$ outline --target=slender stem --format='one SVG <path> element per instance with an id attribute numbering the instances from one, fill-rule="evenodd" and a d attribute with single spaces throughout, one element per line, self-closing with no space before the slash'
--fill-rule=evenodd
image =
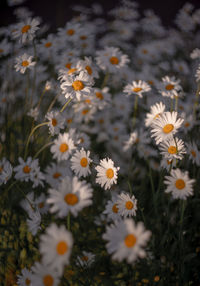
<path id="1" fill-rule="evenodd" d="M 54 143 L 55 142 L 50 142 L 46 144 L 40 149 L 39 150 L 34 156 L 33 159 L 37 158 L 40 153 L 46 148 Z"/>
<path id="2" fill-rule="evenodd" d="M 43 126 L 49 124 L 49 122 L 44 122 L 40 124 L 35 126 L 32 130 L 29 136 L 26 144 L 25 151 L 24 159 L 26 159 L 28 148 L 29 143 L 31 138 L 33 134 L 38 128 Z"/>
<path id="3" fill-rule="evenodd" d="M 172 113 L 173 109 L 173 98 L 171 98 L 171 106 L 170 110 Z"/>
<path id="4" fill-rule="evenodd" d="M 70 232 L 70 213 L 69 211 L 67 218 L 67 227 Z"/>
<path id="5" fill-rule="evenodd" d="M 178 96 L 176 96 L 175 99 L 175 111 L 178 111 Z"/>
<path id="6" fill-rule="evenodd" d="M 72 98 L 70 98 L 65 104 L 60 111 L 61 114 L 64 110 L 72 100 Z"/>
<path id="7" fill-rule="evenodd" d="M 52 108 L 60 94 L 58 93 L 54 98 L 52 102 L 50 104 L 47 110 L 47 113 L 51 111 Z"/>
<path id="8" fill-rule="evenodd" d="M 199 98 L 200 92 L 200 83 L 199 81 L 196 93 L 196 96 L 193 110 L 193 114 L 195 121 L 196 119 L 196 113 L 198 105 Z"/>
<path id="9" fill-rule="evenodd" d="M 41 102 L 46 91 L 45 87 L 42 93 L 38 102 L 37 107 L 39 109 Z"/>
<path id="10" fill-rule="evenodd" d="M 109 76 L 109 75 L 108 71 L 105 75 L 101 88 L 102 89 L 106 86 Z"/>
<path id="11" fill-rule="evenodd" d="M 32 204 L 30 200 L 28 199 L 26 195 L 21 188 L 17 185 L 16 186 L 17 188 L 22 194 L 28 202 L 30 205 L 33 211 L 35 211 L 35 209 Z"/>
<path id="12" fill-rule="evenodd" d="M 133 191 L 132 193 L 132 188 L 130 184 L 130 181 L 129 180 L 127 181 L 130 193 L 132 196 Z"/>
<path id="13" fill-rule="evenodd" d="M 140 96 L 136 95 L 135 97 L 134 108 L 133 123 L 133 128 L 135 125 L 137 115 L 138 101 L 138 97 Z"/>

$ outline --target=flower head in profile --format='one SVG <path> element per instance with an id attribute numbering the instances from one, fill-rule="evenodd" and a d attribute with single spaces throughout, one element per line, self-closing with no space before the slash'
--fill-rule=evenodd
<path id="1" fill-rule="evenodd" d="M 97 172 L 97 176 L 96 181 L 98 183 L 103 187 L 106 189 L 104 190 L 110 189 L 112 185 L 116 183 L 117 181 L 117 174 L 120 167 L 114 167 L 114 163 L 111 159 L 107 158 L 106 160 L 106 158 L 100 161 L 100 165 L 95 168 Z"/>
<path id="2" fill-rule="evenodd" d="M 147 113 L 146 116 L 145 122 L 145 126 L 150 126 L 152 122 L 160 116 L 165 110 L 165 105 L 161 102 L 159 103 L 157 103 L 151 106 L 150 111 L 150 113 Z"/>
<path id="3" fill-rule="evenodd" d="M 144 81 L 141 80 L 137 81 L 132 81 L 132 83 L 125 86 L 123 92 L 126 93 L 128 94 L 126 95 L 130 95 L 132 94 L 137 95 L 142 98 L 143 97 L 143 93 L 147 92 L 151 90 L 151 87 Z"/>

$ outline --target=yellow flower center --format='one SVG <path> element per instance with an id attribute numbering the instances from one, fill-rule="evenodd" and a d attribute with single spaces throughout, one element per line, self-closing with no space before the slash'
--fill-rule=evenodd
<path id="1" fill-rule="evenodd" d="M 38 206 L 41 210 L 44 206 L 44 202 L 42 202 L 38 204 Z"/>
<path id="2" fill-rule="evenodd" d="M 125 245 L 129 248 L 133 247 L 136 243 L 137 239 L 133 234 L 130 234 L 126 236 L 124 241 Z"/>
<path id="3" fill-rule="evenodd" d="M 112 208 L 112 210 L 114 213 L 118 213 L 118 209 L 117 204 L 114 204 Z"/>
<path id="4" fill-rule="evenodd" d="M 81 260 L 87 262 L 89 258 L 87 257 L 89 256 L 83 256 L 82 255 Z"/>
<path id="5" fill-rule="evenodd" d="M 84 102 L 88 104 L 91 104 L 91 100 L 89 99 L 85 99 L 85 101 Z"/>
<path id="6" fill-rule="evenodd" d="M 172 154 L 176 154 L 177 152 L 177 148 L 174 146 L 169 146 L 168 151 L 168 153 Z"/>
<path id="7" fill-rule="evenodd" d="M 68 250 L 68 246 L 66 242 L 64 241 L 60 241 L 57 245 L 56 249 L 58 254 L 60 255 L 64 255 Z"/>
<path id="8" fill-rule="evenodd" d="M 21 64 L 24 68 L 25 67 L 29 66 L 29 62 L 26 60 L 24 62 L 23 60 Z"/>
<path id="9" fill-rule="evenodd" d="M 2 49 L 0 49 L 0 53 L 3 53 L 5 51 Z"/>
<path id="10" fill-rule="evenodd" d="M 80 37 L 81 40 L 86 40 L 87 38 L 87 36 L 83 35 L 81 36 Z"/>
<path id="11" fill-rule="evenodd" d="M 99 123 L 102 124 L 104 123 L 104 119 L 99 119 Z"/>
<path id="12" fill-rule="evenodd" d="M 190 125 L 190 123 L 189 122 L 185 122 L 184 126 L 187 127 L 191 126 Z"/>
<path id="13" fill-rule="evenodd" d="M 163 132 L 167 134 L 171 132 L 172 130 L 173 132 L 174 126 L 173 124 L 168 124 L 163 127 Z"/>
<path id="14" fill-rule="evenodd" d="M 70 30 L 67 30 L 66 34 L 70 36 L 74 35 L 75 33 L 76 32 L 72 29 L 68 29 Z"/>
<path id="15" fill-rule="evenodd" d="M 196 152 L 193 150 L 191 150 L 191 153 L 193 157 L 196 157 Z"/>
<path id="16" fill-rule="evenodd" d="M 116 65 L 119 64 L 119 59 L 116 57 L 114 56 L 110 58 L 110 62 L 112 65 Z"/>
<path id="17" fill-rule="evenodd" d="M 84 88 L 84 84 L 82 83 L 83 82 L 78 80 L 73 82 L 72 86 L 75 91 L 79 91 L 83 89 Z"/>
<path id="18" fill-rule="evenodd" d="M 151 85 L 154 85 L 154 82 L 151 80 L 150 80 L 147 82 Z"/>
<path id="19" fill-rule="evenodd" d="M 69 68 L 68 74 L 71 74 L 75 72 L 76 71 L 78 70 L 75 68 L 71 68 L 70 70 Z"/>
<path id="20" fill-rule="evenodd" d="M 93 72 L 91 67 L 90 66 L 86 66 L 85 68 L 89 75 L 92 75 L 92 71 Z"/>
<path id="21" fill-rule="evenodd" d="M 26 285 L 30 285 L 31 281 L 30 279 L 26 278 L 25 283 Z"/>
<path id="22" fill-rule="evenodd" d="M 66 63 L 65 66 L 68 70 L 69 68 L 70 70 L 72 63 Z"/>
<path id="23" fill-rule="evenodd" d="M 53 178 L 57 179 L 58 178 L 61 176 L 61 173 L 57 172 L 53 174 Z"/>
<path id="24" fill-rule="evenodd" d="M 3 170 L 3 167 L 1 165 L 0 168 L 0 174 Z"/>
<path id="25" fill-rule="evenodd" d="M 53 286 L 54 280 L 52 276 L 50 275 L 45 275 L 43 278 L 43 284 L 46 286 Z"/>
<path id="26" fill-rule="evenodd" d="M 24 165 L 23 172 L 28 174 L 29 172 L 30 174 L 31 169 L 27 164 L 25 167 Z"/>
<path id="27" fill-rule="evenodd" d="M 47 42 L 46 44 L 45 42 L 45 47 L 48 48 L 52 46 L 52 43 L 51 42 Z"/>
<path id="28" fill-rule="evenodd" d="M 167 164 L 170 165 L 171 165 L 173 160 L 167 160 Z"/>
<path id="29" fill-rule="evenodd" d="M 52 125 L 55 126 L 57 125 L 57 120 L 54 118 L 52 118 Z"/>
<path id="30" fill-rule="evenodd" d="M 114 175 L 114 173 L 113 169 L 110 168 L 106 170 L 106 174 L 107 178 L 112 179 Z"/>
<path id="31" fill-rule="evenodd" d="M 67 119 L 67 123 L 69 124 L 72 123 L 72 119 L 70 118 L 71 119 Z"/>
<path id="32" fill-rule="evenodd" d="M 131 210 L 132 209 L 134 205 L 131 201 L 127 201 L 125 205 L 128 210 Z"/>
<path id="33" fill-rule="evenodd" d="M 160 278 L 157 274 L 154 278 L 154 281 L 157 282 L 161 279 Z"/>
<path id="34" fill-rule="evenodd" d="M 82 115 L 86 115 L 89 111 L 89 109 L 86 109 L 82 110 Z"/>
<path id="35" fill-rule="evenodd" d="M 101 100 L 105 99 L 104 98 L 103 94 L 100 92 L 96 92 L 96 97 Z"/>
<path id="36" fill-rule="evenodd" d="M 71 193 L 67 194 L 64 198 L 65 202 L 69 205 L 72 205 L 73 206 L 78 203 L 78 197 L 74 194 Z"/>
<path id="37" fill-rule="evenodd" d="M 86 157 L 83 157 L 80 161 L 80 165 L 83 167 L 87 167 L 88 163 L 88 161 Z"/>
<path id="38" fill-rule="evenodd" d="M 159 117 L 160 115 L 160 113 L 159 113 L 155 115 L 154 118 L 155 119 Z"/>
<path id="39" fill-rule="evenodd" d="M 143 89 L 139 87 L 135 87 L 134 89 L 133 87 L 133 92 L 139 92 Z"/>
<path id="40" fill-rule="evenodd" d="M 177 189 L 181 190 L 185 187 L 185 183 L 184 180 L 180 179 L 176 180 L 176 181 L 175 185 Z"/>
<path id="41" fill-rule="evenodd" d="M 148 50 L 144 49 L 142 51 L 143 54 L 147 54 L 148 52 Z"/>
<path id="42" fill-rule="evenodd" d="M 28 31 L 31 27 L 30 25 L 26 25 L 22 27 L 21 32 L 23 33 L 27 33 Z"/>
<path id="43" fill-rule="evenodd" d="M 174 89 L 174 85 L 170 84 L 166 85 L 165 88 L 166 90 L 170 90 Z"/>
<path id="44" fill-rule="evenodd" d="M 60 146 L 59 151 L 60 149 L 60 152 L 64 153 L 65 152 L 69 149 L 68 145 L 66 143 L 62 143 Z"/>

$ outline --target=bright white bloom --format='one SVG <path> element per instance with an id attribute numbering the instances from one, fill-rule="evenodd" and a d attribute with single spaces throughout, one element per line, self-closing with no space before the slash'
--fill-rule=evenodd
<path id="1" fill-rule="evenodd" d="M 151 137 L 155 137 L 156 143 L 157 144 L 158 144 L 163 141 L 171 138 L 177 131 L 181 126 L 184 120 L 184 119 L 179 118 L 178 120 L 177 117 L 178 113 L 174 111 L 172 112 L 163 112 L 152 124 L 152 129 L 151 131 L 152 133 Z"/>
<path id="2" fill-rule="evenodd" d="M 29 219 L 27 219 L 27 223 L 29 231 L 35 236 L 37 233 L 39 229 L 41 229 L 40 225 L 41 221 L 41 216 L 39 211 L 37 207 L 35 211 L 29 211 Z"/>
<path id="3" fill-rule="evenodd" d="M 137 81 L 132 81 L 132 83 L 125 86 L 123 91 L 125 94 L 126 92 L 128 96 L 129 95 L 133 94 L 137 95 L 142 98 L 143 97 L 143 93 L 147 92 L 151 90 L 151 87 L 144 81 L 141 80 Z"/>
<path id="4" fill-rule="evenodd" d="M 19 38 L 19 41 L 22 43 L 24 43 L 28 41 L 32 41 L 33 40 L 35 36 L 35 32 L 39 29 L 38 25 L 40 24 L 38 20 L 37 19 L 33 19 L 29 18 L 24 22 L 19 23 L 16 29 L 17 30 L 14 30 L 12 34 L 13 36 L 13 38 Z"/>
<path id="5" fill-rule="evenodd" d="M 86 152 L 82 147 L 80 151 L 78 149 L 76 152 L 72 157 L 71 160 L 71 167 L 72 169 L 78 177 L 82 177 L 81 176 L 85 177 L 91 173 L 89 166 L 92 161 L 93 160 L 89 158 L 90 154 L 90 151 L 88 151 Z"/>
<path id="6" fill-rule="evenodd" d="M 118 48 L 110 47 L 105 47 L 105 49 L 100 51 L 97 51 L 96 53 L 97 55 L 96 60 L 99 67 L 103 70 L 107 71 L 111 73 L 117 73 L 121 68 L 125 67 L 130 60 L 129 60 L 127 55 L 122 54 L 122 53 Z"/>
<path id="7" fill-rule="evenodd" d="M 136 200 L 134 195 L 131 196 L 127 193 L 124 192 L 119 195 L 118 194 L 117 206 L 119 210 L 119 215 L 120 215 L 125 218 L 128 217 L 132 216 L 136 216 L 137 204 L 137 200 Z"/>
<path id="8" fill-rule="evenodd" d="M 200 151 L 198 149 L 197 144 L 196 146 L 195 142 L 189 142 L 191 143 L 186 143 L 187 151 L 188 156 L 189 154 L 189 159 L 192 160 L 193 164 L 197 164 L 195 165 L 200 166 Z"/>
<path id="9" fill-rule="evenodd" d="M 60 281 L 60 276 L 59 274 L 54 268 L 47 266 L 44 264 L 38 262 L 34 262 L 36 263 L 31 268 L 33 272 L 32 279 L 32 286 L 58 286 Z"/>
<path id="10" fill-rule="evenodd" d="M 60 112 L 56 111 L 51 111 L 47 113 L 45 117 L 45 118 L 50 121 L 49 122 L 48 127 L 49 125 L 49 131 L 51 135 L 54 135 L 59 133 L 61 128 L 62 130 L 64 127 L 64 122 L 65 120 Z"/>
<path id="11" fill-rule="evenodd" d="M 176 199 L 181 199 L 186 200 L 188 196 L 194 195 L 193 194 L 193 190 L 192 186 L 195 181 L 194 179 L 190 179 L 187 171 L 183 172 L 179 169 L 172 169 L 170 175 L 171 176 L 165 176 L 165 178 L 164 182 L 167 186 L 167 189 L 164 191 L 167 193 L 172 193 L 173 198 Z"/>
<path id="12" fill-rule="evenodd" d="M 20 286 L 33 286 L 32 281 L 32 271 L 30 271 L 26 268 L 23 268 L 21 272 L 21 275 L 17 275 L 18 279 L 17 280 L 17 284 Z"/>
<path id="13" fill-rule="evenodd" d="M 47 229 L 46 227 L 46 232 L 40 236 L 40 241 L 39 248 L 40 252 L 42 255 L 42 260 L 43 264 L 56 270 L 61 276 L 62 274 L 64 269 L 64 265 L 69 264 L 69 261 L 73 244 L 73 238 L 71 233 L 67 230 L 66 229 L 64 225 L 62 225 L 59 227 L 54 223 L 52 223 Z"/>
<path id="14" fill-rule="evenodd" d="M 93 85 L 93 81 L 91 79 L 85 71 L 81 71 L 78 75 L 72 73 L 72 69 L 68 71 L 68 75 L 64 76 L 60 76 L 62 82 L 61 85 L 62 92 L 67 99 L 70 98 L 74 99 L 75 97 L 79 102 L 80 100 L 82 98 L 80 97 L 89 95 L 91 92 L 91 86 Z"/>
<path id="15" fill-rule="evenodd" d="M 68 133 L 63 133 L 65 134 L 59 134 L 58 138 L 54 140 L 54 144 L 51 146 L 50 150 L 53 154 L 53 158 L 54 158 L 58 160 L 58 162 L 63 160 L 67 160 L 74 149 L 75 149 L 74 142 L 70 137 Z"/>
<path id="16" fill-rule="evenodd" d="M 114 163 L 111 159 L 107 158 L 108 159 L 104 158 L 106 159 L 100 160 L 100 165 L 96 167 L 95 168 L 97 172 L 97 175 L 96 182 L 100 184 L 101 186 L 105 188 L 105 190 L 110 189 L 113 184 L 116 184 L 117 180 L 117 173 L 120 168 L 121 167 L 114 167 Z"/>
<path id="17" fill-rule="evenodd" d="M 143 249 L 146 245 L 151 235 L 151 232 L 147 230 L 146 231 L 142 222 L 140 222 L 136 225 L 132 219 L 126 219 L 123 221 L 117 221 L 112 225 L 107 227 L 106 232 L 102 237 L 109 242 L 105 245 L 109 254 L 112 254 L 112 259 L 120 262 L 125 259 L 126 259 L 128 263 L 132 263 L 139 258 L 144 258 L 146 255 L 145 250 Z"/>
<path id="18" fill-rule="evenodd" d="M 95 260 L 95 255 L 93 253 L 89 252 L 83 251 L 81 256 L 78 256 L 77 259 L 77 263 L 76 261 L 77 266 L 86 267 L 90 267 Z"/>
<path id="19" fill-rule="evenodd" d="M 162 155 L 169 160 L 176 159 L 182 160 L 183 156 L 186 152 L 184 145 L 184 144 L 183 140 L 177 138 L 177 137 L 173 137 L 160 143 L 160 149 L 161 155 Z"/>
<path id="20" fill-rule="evenodd" d="M 32 61 L 33 57 L 34 56 L 30 56 L 25 53 L 23 55 L 16 58 L 16 62 L 15 67 L 16 71 L 20 71 L 20 73 L 24 74 L 27 69 L 32 69 L 36 62 Z"/>
<path id="21" fill-rule="evenodd" d="M 146 114 L 145 125 L 147 127 L 151 125 L 153 121 L 159 117 L 161 113 L 162 114 L 165 110 L 165 105 L 161 102 L 159 103 L 157 103 L 150 107 L 150 113 L 148 113 Z"/>
<path id="22" fill-rule="evenodd" d="M 162 78 L 162 82 L 159 84 L 158 85 L 158 89 L 161 94 L 166 97 L 174 98 L 178 96 L 180 96 L 181 90 L 182 92 L 182 87 L 179 85 L 180 81 L 181 80 L 176 80 L 174 76 L 172 77 L 170 77 L 166 76 Z"/>
<path id="23" fill-rule="evenodd" d="M 58 190 L 54 189 L 50 189 L 48 190 L 49 194 L 49 198 L 47 199 L 47 203 L 52 205 L 50 208 L 50 212 L 55 213 L 57 213 L 59 217 L 63 217 L 67 216 L 70 211 L 75 217 L 76 217 L 81 210 L 86 207 L 92 204 L 92 200 L 91 199 L 93 195 L 93 191 L 90 186 L 90 184 L 87 184 L 86 181 L 79 181 L 77 177 L 72 178 L 68 177 L 65 177 L 60 184 Z"/>
<path id="24" fill-rule="evenodd" d="M 6 184 L 9 179 L 11 178 L 13 169 L 11 164 L 10 163 L 6 158 L 2 158 L 2 160 L 0 160 L 0 185 L 2 184 Z"/>
<path id="25" fill-rule="evenodd" d="M 102 213 L 105 214 L 108 216 L 108 219 L 114 220 L 112 221 L 119 220 L 121 218 L 119 214 L 119 209 L 117 203 L 117 198 L 116 196 L 112 196 L 111 200 L 107 201 L 106 207 L 104 212 Z"/>

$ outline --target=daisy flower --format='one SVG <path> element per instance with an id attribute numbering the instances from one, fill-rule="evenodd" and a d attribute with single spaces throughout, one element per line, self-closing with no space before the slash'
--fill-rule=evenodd
<path id="1" fill-rule="evenodd" d="M 117 206 L 119 210 L 119 215 L 121 215 L 123 217 L 134 216 L 136 215 L 137 205 L 137 200 L 136 200 L 134 195 L 130 196 L 130 195 L 124 192 L 119 195 L 118 194 Z"/>
<path id="2" fill-rule="evenodd" d="M 106 158 L 100 161 L 100 165 L 96 167 L 95 168 L 97 172 L 97 175 L 96 182 L 100 184 L 102 188 L 103 186 L 105 189 L 106 190 L 111 188 L 111 185 L 115 184 L 117 181 L 117 173 L 120 168 L 121 167 L 114 167 L 114 163 L 111 159 L 107 158 L 106 160 Z"/>
<path id="3" fill-rule="evenodd" d="M 28 111 L 27 115 L 31 117 L 36 121 L 38 119 L 39 113 L 38 107 L 34 107 L 36 108 L 32 108 Z"/>
<path id="4" fill-rule="evenodd" d="M 155 137 L 156 143 L 157 144 L 172 137 L 172 135 L 174 135 L 181 126 L 184 120 L 184 119 L 179 118 L 178 120 L 177 117 L 178 113 L 174 111 L 172 112 L 163 112 L 152 124 L 152 131 L 151 129 L 152 134 L 151 137 Z"/>
<path id="5" fill-rule="evenodd" d="M 167 189 L 164 191 L 167 193 L 172 193 L 172 197 L 175 199 L 181 199 L 186 200 L 188 196 L 194 195 L 193 194 L 193 190 L 192 186 L 195 181 L 194 179 L 190 179 L 187 171 L 183 172 L 179 169 L 172 169 L 170 175 L 171 176 L 165 176 L 165 178 L 164 183 L 167 185 Z"/>
<path id="6" fill-rule="evenodd" d="M 126 93 L 127 93 L 127 95 L 133 94 L 137 95 L 142 98 L 143 97 L 143 93 L 147 92 L 151 90 L 151 87 L 144 81 L 141 80 L 137 81 L 132 81 L 132 84 L 129 84 L 125 86 L 123 92 Z"/>
<path id="7" fill-rule="evenodd" d="M 28 227 L 29 231 L 35 236 L 37 233 L 39 229 L 41 229 L 40 225 L 41 223 L 41 215 L 37 207 L 35 211 L 34 211 L 30 208 L 31 211 L 29 211 L 29 219 L 27 219 L 27 222 L 26 220 Z"/>
<path id="8" fill-rule="evenodd" d="M 70 137 L 68 133 L 63 133 L 65 134 L 59 134 L 58 138 L 54 140 L 54 144 L 51 146 L 50 150 L 53 154 L 53 158 L 57 159 L 58 161 L 59 162 L 63 160 L 67 160 L 74 149 L 75 149 L 74 142 Z"/>
<path id="9" fill-rule="evenodd" d="M 46 167 L 45 172 L 45 178 L 47 183 L 53 188 L 57 188 L 60 183 L 61 183 L 62 179 L 66 176 L 71 176 L 72 174 L 71 170 L 66 163 L 62 162 L 59 164 L 51 163 L 51 165 Z"/>
<path id="10" fill-rule="evenodd" d="M 69 264 L 69 261 L 73 244 L 73 238 L 71 233 L 67 230 L 66 229 L 64 225 L 62 225 L 59 227 L 54 223 L 53 223 L 48 227 L 46 228 L 46 232 L 40 236 L 40 240 L 39 249 L 42 256 L 42 262 L 43 264 L 56 270 L 59 274 L 60 275 L 62 275 L 64 269 L 64 265 Z"/>
<path id="11" fill-rule="evenodd" d="M 176 159 L 182 160 L 183 156 L 186 152 L 186 150 L 184 146 L 184 142 L 176 137 L 172 137 L 167 140 L 160 143 L 160 147 L 159 148 L 162 156 L 163 156 L 169 160 Z"/>
<path id="12" fill-rule="evenodd" d="M 200 80 L 200 64 L 197 69 L 195 74 L 196 80 L 198 83 Z"/>
<path id="13" fill-rule="evenodd" d="M 179 85 L 180 81 L 181 80 L 176 80 L 174 76 L 172 77 L 170 77 L 166 76 L 162 78 L 162 82 L 159 84 L 158 85 L 159 92 L 163 95 L 162 96 L 173 98 L 174 98 L 180 95 L 181 90 L 182 92 L 182 87 Z"/>
<path id="14" fill-rule="evenodd" d="M 18 279 L 17 280 L 17 284 L 20 286 L 30 286 L 34 285 L 32 283 L 32 271 L 30 271 L 26 268 L 23 268 L 21 272 L 21 275 L 17 275 Z"/>
<path id="15" fill-rule="evenodd" d="M 40 24 L 38 20 L 34 18 L 33 19 L 29 18 L 24 22 L 19 23 L 16 29 L 13 33 L 13 38 L 19 38 L 19 41 L 22 43 L 24 43 L 28 41 L 32 41 L 35 36 L 35 32 L 39 29 L 38 25 Z"/>
<path id="16" fill-rule="evenodd" d="M 97 51 L 96 53 L 97 55 L 96 60 L 99 67 L 103 70 L 107 71 L 111 73 L 117 73 L 121 68 L 125 67 L 130 60 L 129 60 L 127 55 L 122 54 L 122 53 L 118 48 L 110 47 L 105 47 L 105 49 L 100 51 Z"/>
<path id="17" fill-rule="evenodd" d="M 192 160 L 192 163 L 198 165 L 196 166 L 200 166 L 200 151 L 198 149 L 197 144 L 196 146 L 195 142 L 189 142 L 191 143 L 186 143 L 187 150 L 187 154 L 189 154 L 189 159 Z"/>
<path id="18" fill-rule="evenodd" d="M 92 61 L 93 60 L 89 57 L 85 57 L 84 60 L 79 60 L 77 64 L 77 66 L 76 66 L 78 71 L 84 70 L 90 77 L 94 78 L 98 78 L 99 76 L 97 68 Z"/>
<path id="19" fill-rule="evenodd" d="M 145 125 L 147 127 L 151 125 L 153 121 L 159 117 L 161 113 L 162 114 L 165 110 L 165 105 L 161 102 L 159 103 L 157 103 L 150 107 L 150 113 L 148 113 L 146 114 Z"/>
<path id="20" fill-rule="evenodd" d="M 25 161 L 20 157 L 19 156 L 18 160 L 20 164 L 13 169 L 15 173 L 16 171 L 15 178 L 16 179 L 22 181 L 29 181 L 34 174 L 34 170 L 38 167 L 38 159 L 34 160 L 33 161 L 31 157 L 28 157 L 26 161 Z"/>
<path id="21" fill-rule="evenodd" d="M 47 199 L 47 203 L 52 205 L 50 208 L 50 212 L 55 213 L 55 211 L 58 215 L 58 217 L 63 217 L 67 216 L 69 212 L 70 212 L 76 217 L 81 210 L 86 207 L 92 204 L 92 200 L 91 199 L 93 195 L 93 191 L 90 186 L 90 184 L 87 184 L 86 181 L 79 181 L 77 177 L 72 178 L 68 177 L 65 177 L 59 186 L 58 190 L 54 189 L 50 189 L 48 190 L 49 194 L 49 198 Z"/>
<path id="22" fill-rule="evenodd" d="M 77 75 L 78 74 L 73 74 L 63 77 L 61 85 L 62 93 L 64 94 L 65 98 L 77 98 L 78 102 L 82 98 L 80 97 L 89 95 L 91 92 L 91 86 L 93 85 L 93 81 L 91 80 L 86 72 L 82 71 Z"/>
<path id="23" fill-rule="evenodd" d="M 20 73 L 24 74 L 27 69 L 32 69 L 36 62 L 32 61 L 33 57 L 34 56 L 30 56 L 25 53 L 23 55 L 16 58 L 16 62 L 15 67 L 16 71 L 20 71 Z"/>
<path id="24" fill-rule="evenodd" d="M 59 133 L 61 128 L 62 130 L 64 127 L 64 120 L 65 120 L 60 112 L 56 111 L 51 111 L 47 113 L 45 117 L 49 122 L 48 127 L 49 125 L 49 131 L 51 135 L 54 135 Z"/>
<path id="25" fill-rule="evenodd" d="M 106 232 L 103 236 L 103 239 L 109 241 L 106 245 L 107 250 L 109 254 L 112 254 L 112 259 L 120 262 L 125 259 L 126 259 L 128 263 L 133 263 L 136 259 L 140 258 L 144 258 L 146 255 L 145 250 L 143 249 L 146 245 L 151 235 L 151 232 L 147 230 L 146 231 L 142 222 L 140 222 L 136 225 L 132 219 L 126 219 L 122 221 L 117 221 L 112 225 L 107 227 Z"/>
<path id="26" fill-rule="evenodd" d="M 71 160 L 71 167 L 72 169 L 78 177 L 82 177 L 81 176 L 85 177 L 91 173 L 89 166 L 92 161 L 93 160 L 89 158 L 90 154 L 90 151 L 88 151 L 86 152 L 82 147 L 80 151 L 78 149 L 76 152 L 72 157 Z"/>
<path id="27" fill-rule="evenodd" d="M 40 214 L 44 214 L 48 212 L 48 205 L 46 203 L 46 197 L 44 193 L 41 193 L 39 197 L 36 198 L 34 203 L 37 207 L 40 213 Z"/>
<path id="28" fill-rule="evenodd" d="M 11 178 L 13 169 L 11 164 L 10 163 L 6 158 L 2 158 L 2 160 L 0 160 L 0 185 L 2 184 L 6 184 L 9 179 Z"/>
<path id="29" fill-rule="evenodd" d="M 199 59 L 200 57 L 200 49 L 199 48 L 195 48 L 190 55 L 191 58 L 194 59 Z"/>
<path id="30" fill-rule="evenodd" d="M 56 286 L 59 284 L 60 280 L 60 276 L 59 274 L 54 268 L 50 267 L 38 262 L 34 262 L 36 263 L 31 268 L 33 272 L 32 279 L 32 285 L 43 286 Z"/>
<path id="31" fill-rule="evenodd" d="M 168 160 L 170 159 L 164 158 L 163 157 L 160 163 L 161 168 L 165 169 L 169 172 L 172 168 L 176 166 L 176 160 L 174 159 Z"/>
<path id="32" fill-rule="evenodd" d="M 78 256 L 77 259 L 77 263 L 75 263 L 79 266 L 84 267 L 90 267 L 95 260 L 95 255 L 93 253 L 85 251 L 83 251 L 81 256 Z"/>
<path id="33" fill-rule="evenodd" d="M 105 213 L 108 217 L 108 219 L 114 220 L 112 221 L 118 220 L 120 219 L 119 210 L 117 203 L 117 198 L 115 194 L 114 196 L 112 196 L 111 200 L 108 201 L 106 205 L 106 207 L 103 213 L 104 215 Z"/>

